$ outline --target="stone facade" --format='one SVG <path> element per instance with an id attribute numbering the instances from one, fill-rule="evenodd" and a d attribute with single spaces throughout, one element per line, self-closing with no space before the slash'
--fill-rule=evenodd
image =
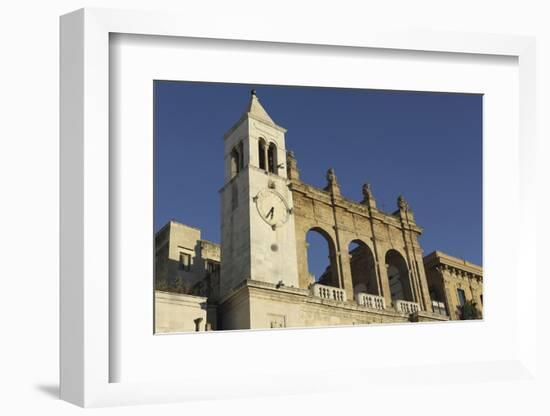
<path id="1" fill-rule="evenodd" d="M 340 325 L 361 325 L 379 323 L 388 323 L 422 321 L 443 321 L 449 318 L 424 311 L 410 313 L 392 308 L 380 309 L 360 304 L 354 301 L 340 300 L 325 298 L 315 294 L 309 289 L 282 286 L 282 287 L 265 282 L 246 280 L 224 301 L 218 310 L 221 329 L 250 329 L 283 328 L 288 327 L 301 328 Z"/>
<path id="2" fill-rule="evenodd" d="M 215 300 L 219 295 L 220 265 L 220 245 L 201 239 L 201 230 L 175 221 L 170 221 L 155 235 L 155 285 L 157 289 L 199 296 L 207 296 Z"/>
<path id="3" fill-rule="evenodd" d="M 221 246 L 200 239 L 200 230 L 172 221 L 156 234 L 156 282 L 179 282 L 175 285 L 157 285 L 158 289 L 179 291 L 177 302 L 158 291 L 161 304 L 156 330 L 178 332 L 198 329 L 189 321 L 201 318 L 205 320 L 204 329 L 250 329 L 429 321 L 460 319 L 461 305 L 468 300 L 482 301 L 482 273 L 479 267 L 439 252 L 424 257 L 418 238 L 423 230 L 415 222 L 413 210 L 402 196 L 397 197 L 396 209 L 392 214 L 379 210 L 370 184 L 363 185 L 363 201 L 351 201 L 341 194 L 336 174 L 332 168 L 327 171 L 325 188 L 318 189 L 301 181 L 298 163 L 293 153 L 285 149 L 285 129 L 277 125 L 267 113 L 253 92 L 243 115 L 224 136 L 225 180 L 221 190 Z M 330 264 L 317 282 L 308 269 L 306 235 L 312 231 L 320 234 L 327 240 Z M 166 318 L 170 310 L 186 321 Z M 202 313 L 198 317 L 197 296 L 201 296 Z M 219 269 L 211 269 L 215 263 Z"/>
<path id="4" fill-rule="evenodd" d="M 176 293 L 166 292 L 157 290 L 155 293 L 155 333 L 161 333 L 180 332 L 203 331 L 207 330 L 207 298 Z"/>
<path id="5" fill-rule="evenodd" d="M 439 251 L 435 251 L 426 256 L 424 260 L 431 297 L 434 304 L 438 302 L 444 304 L 445 312 L 449 315 L 450 319 L 460 319 L 462 305 L 466 301 L 474 302 L 476 307 L 482 314 L 483 302 L 483 273 L 481 267 L 458 258 L 446 254 Z"/>
<path id="6" fill-rule="evenodd" d="M 406 264 L 402 269 L 407 276 L 401 276 L 406 294 L 403 300 L 419 303 L 422 310 L 431 311 L 431 305 L 422 256 L 422 250 L 417 239 L 422 230 L 414 221 L 414 214 L 404 199 L 400 197 L 397 210 L 391 215 L 378 210 L 369 186 L 365 185 L 365 198 L 361 204 L 342 197 L 334 171 L 329 177 L 327 188 L 320 190 L 304 183 L 290 173 L 294 204 L 296 244 L 300 287 L 307 287 L 310 279 L 307 258 L 306 235 L 311 230 L 315 230 L 324 236 L 329 246 L 331 264 L 330 269 L 331 278 L 323 277 L 324 281 L 328 284 L 344 288 L 349 299 L 354 298 L 354 287 L 360 284 L 352 273 L 351 257 L 348 248 L 353 243 L 359 244 L 368 255 L 370 264 L 367 280 L 372 294 L 383 296 L 387 305 L 391 305 L 393 301 L 389 283 L 388 271 L 391 266 L 398 268 L 402 264 Z M 297 164 L 294 160 L 290 166 L 297 171 Z"/>
<path id="7" fill-rule="evenodd" d="M 298 286 L 298 275 L 294 234 L 294 215 L 288 215 L 288 211 L 293 205 L 293 194 L 290 189 L 286 171 L 285 129 L 275 124 L 260 104 L 258 98 L 252 93 L 250 101 L 241 118 L 224 136 L 225 184 L 220 191 L 222 212 L 221 239 L 223 260 L 221 273 L 224 277 L 221 281 L 220 292 L 222 297 L 228 293 L 243 280 L 251 279 L 275 283 L 282 279 L 287 286 Z M 273 220 L 281 214 L 280 221 L 271 221 L 258 211 L 262 209 L 262 201 L 267 198 L 280 203 L 273 215 Z"/>

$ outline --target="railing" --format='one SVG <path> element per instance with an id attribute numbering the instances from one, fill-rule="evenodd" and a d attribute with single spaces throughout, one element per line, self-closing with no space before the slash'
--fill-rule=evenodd
<path id="1" fill-rule="evenodd" d="M 447 315 L 445 303 L 444 302 L 436 301 L 432 301 L 432 306 L 434 313 L 446 316 Z"/>
<path id="2" fill-rule="evenodd" d="M 329 299 L 342 302 L 346 301 L 346 295 L 344 289 L 337 288 L 329 286 L 318 284 L 312 284 L 311 289 L 312 295 L 321 298 L 325 299 Z"/>
<path id="3" fill-rule="evenodd" d="M 420 311 L 419 310 L 419 306 L 417 303 L 403 300 L 396 300 L 395 303 L 395 308 L 397 311 L 409 314 Z"/>
<path id="4" fill-rule="evenodd" d="M 385 302 L 383 297 L 366 293 L 357 293 L 356 296 L 357 303 L 366 307 L 381 310 L 385 310 Z"/>

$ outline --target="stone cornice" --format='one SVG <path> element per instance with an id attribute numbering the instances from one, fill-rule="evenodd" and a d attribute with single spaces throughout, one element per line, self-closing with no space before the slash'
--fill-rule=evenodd
<path id="1" fill-rule="evenodd" d="M 195 304 L 202 303 L 207 303 L 207 297 L 198 296 L 194 295 L 184 294 L 173 292 L 163 291 L 155 289 L 155 298 L 160 299 L 174 303 L 191 303 Z"/>
<path id="2" fill-rule="evenodd" d="M 453 275 L 457 277 L 471 277 L 483 281 L 483 271 L 482 267 L 477 265 L 439 251 L 435 251 L 424 257 L 424 264 L 426 269 L 435 269 L 439 271 L 448 271 Z"/>
<path id="3" fill-rule="evenodd" d="M 368 206 L 348 199 L 341 196 L 335 196 L 332 199 L 329 192 L 315 187 L 293 178 L 290 182 L 290 188 L 293 192 L 298 193 L 310 199 L 314 200 L 346 210 L 350 213 L 368 218 L 371 217 Z M 400 217 L 385 213 L 375 208 L 371 208 L 372 218 L 390 226 L 411 231 L 420 234 L 422 233 L 423 229 L 411 221 L 402 221 Z"/>
<path id="4" fill-rule="evenodd" d="M 227 302 L 232 302 L 241 298 L 246 298 L 246 293 L 253 293 L 256 297 L 269 298 L 276 297 L 283 301 L 285 297 L 288 301 L 295 302 L 300 302 L 317 305 L 320 308 L 332 308 L 354 312 L 358 312 L 378 316 L 383 316 L 403 319 L 403 323 L 408 320 L 407 315 L 396 311 L 392 309 L 379 310 L 366 307 L 353 302 L 342 302 L 326 299 L 316 297 L 310 294 L 310 290 L 284 286 L 278 287 L 273 284 L 265 282 L 253 280 L 243 280 L 240 284 L 235 287 L 232 292 L 225 297 L 220 304 Z M 418 315 L 433 320 L 448 320 L 448 318 L 421 310 Z"/>
<path id="5" fill-rule="evenodd" d="M 224 296 L 220 302 L 220 305 L 228 301 L 232 298 L 239 295 L 242 291 L 243 288 L 252 287 L 258 287 L 266 289 L 294 295 L 303 296 L 308 296 L 310 290 L 291 287 L 283 286 L 277 288 L 275 284 L 249 279 L 247 279 L 242 281 L 232 289 L 229 293 Z"/>

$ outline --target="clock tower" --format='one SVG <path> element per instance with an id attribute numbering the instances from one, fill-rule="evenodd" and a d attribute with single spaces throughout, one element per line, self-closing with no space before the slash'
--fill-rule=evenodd
<path id="1" fill-rule="evenodd" d="M 280 285 L 298 287 L 298 275 L 292 193 L 290 189 L 286 166 L 285 129 L 277 125 L 262 106 L 254 90 L 252 90 L 249 102 L 245 111 L 240 118 L 224 136 L 224 152 L 225 174 L 224 185 L 221 190 L 221 213 L 222 217 L 220 295 L 224 297 L 245 280 L 251 280 Z"/>

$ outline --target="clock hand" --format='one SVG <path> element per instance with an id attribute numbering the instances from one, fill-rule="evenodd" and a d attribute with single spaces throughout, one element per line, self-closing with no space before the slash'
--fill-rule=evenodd
<path id="1" fill-rule="evenodd" d="M 266 219 L 270 217 L 271 217 L 272 220 L 274 216 L 274 207 L 271 207 L 271 208 L 267 214 L 266 217 Z"/>

